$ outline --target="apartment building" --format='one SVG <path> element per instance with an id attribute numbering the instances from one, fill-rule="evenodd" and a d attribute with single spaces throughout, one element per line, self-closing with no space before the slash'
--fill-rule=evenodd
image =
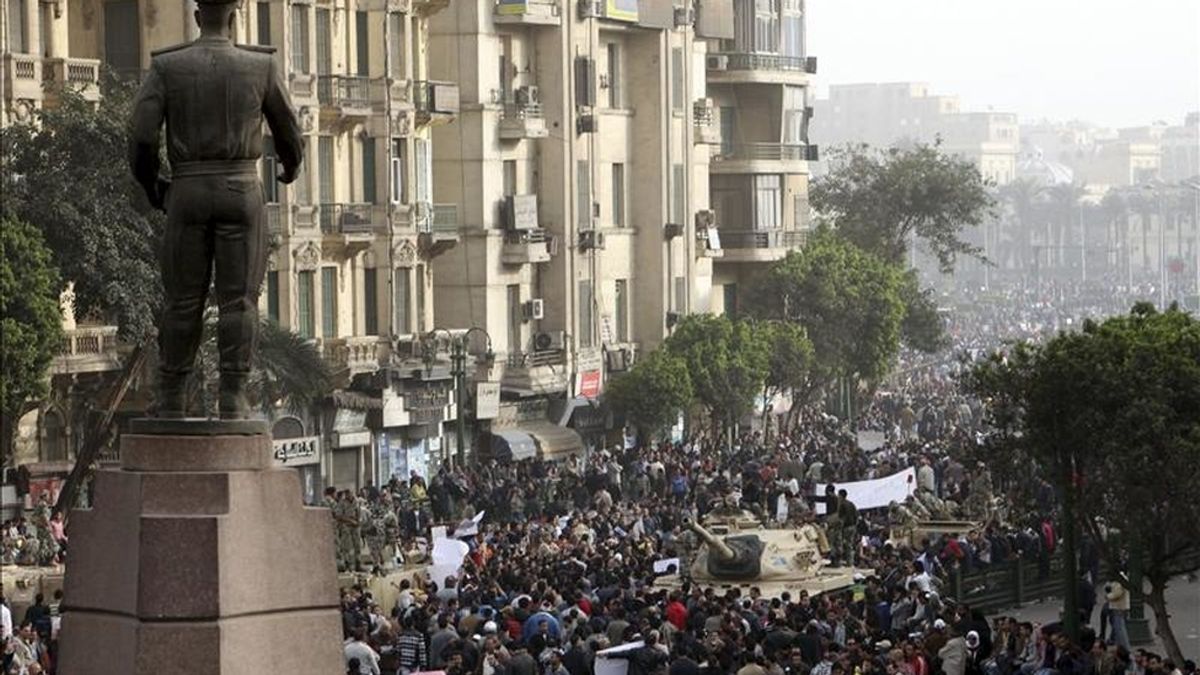
<path id="1" fill-rule="evenodd" d="M 809 127 L 813 114 L 809 93 L 818 60 L 807 52 L 805 0 L 780 0 L 776 2 L 733 0 L 729 34 L 710 41 L 710 51 L 706 59 L 707 85 L 719 134 L 710 167 L 710 201 L 722 255 L 714 260 L 712 311 L 736 316 L 740 298 L 754 275 L 792 250 L 803 246 L 810 224 L 808 196 L 809 163 L 819 160 L 818 148 L 809 141 Z"/>
<path id="2" fill-rule="evenodd" d="M 6 0 L 0 8 L 0 57 L 3 61 L 0 71 L 0 87 L 3 97 L 0 107 L 0 126 L 33 120 L 36 111 L 46 105 L 54 105 L 59 87 L 69 86 L 79 91 L 91 101 L 99 96 L 99 60 L 86 58 L 69 44 L 69 26 L 72 21 L 79 22 L 79 8 L 64 2 L 38 2 L 34 0 Z"/>
<path id="3" fill-rule="evenodd" d="M 600 443 L 612 420 L 595 407 L 608 377 L 627 368 L 638 353 L 661 343 L 681 314 L 710 310 L 714 257 L 722 253 L 709 231 L 715 223 L 708 205 L 710 144 L 716 141 L 712 102 L 705 97 L 706 40 L 728 27 L 728 1 L 674 6 L 670 0 L 556 2 L 545 0 L 502 0 L 498 2 L 456 3 L 432 19 L 431 58 L 437 78 L 460 82 L 462 99 L 459 123 L 435 130 L 434 177 L 437 193 L 461 204 L 462 243 L 435 262 L 435 292 L 438 323 L 485 329 L 497 358 L 489 377 L 501 385 L 501 415 L 484 426 L 501 452 L 521 453 L 535 444 L 546 456 Z"/>
<path id="4" fill-rule="evenodd" d="M 443 427 L 457 416 L 444 339 L 437 346 L 421 339 L 433 328 L 432 263 L 458 243 L 457 206 L 434 198 L 432 129 L 455 120 L 458 109 L 458 86 L 429 79 L 428 28 L 430 17 L 448 6 L 449 0 L 249 0 L 239 5 L 236 42 L 274 46 L 306 138 L 306 160 L 298 181 L 285 187 L 274 180 L 277 169 L 269 136 L 262 168 L 272 246 L 260 310 L 319 346 L 337 376 L 337 392 L 318 414 L 295 416 L 281 409 L 274 417 L 277 461 L 300 469 L 307 498 L 315 499 L 323 486 L 354 487 L 413 470 L 425 474 L 453 450 Z M 135 77 L 147 68 L 153 50 L 198 37 L 188 3 L 157 0 L 72 0 L 69 38 L 73 53 Z"/>

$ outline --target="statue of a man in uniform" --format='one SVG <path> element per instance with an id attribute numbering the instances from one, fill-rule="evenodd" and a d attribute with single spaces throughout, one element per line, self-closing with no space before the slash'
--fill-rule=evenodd
<path id="1" fill-rule="evenodd" d="M 273 47 L 235 45 L 232 41 L 236 4 L 233 0 L 197 0 L 196 20 L 201 36 L 192 42 L 156 51 L 134 106 L 130 166 L 152 204 L 168 214 L 161 264 L 166 301 L 159 329 L 160 376 L 158 410 L 159 417 L 185 416 L 185 387 L 201 339 L 203 312 L 215 271 L 215 291 L 219 312 L 218 335 L 220 378 L 219 412 L 223 419 L 247 418 L 250 410 L 244 392 L 258 333 L 258 295 L 265 271 L 268 238 L 263 216 L 264 198 L 257 167 L 263 148 L 262 121 L 265 116 L 282 169 L 277 180 L 290 184 L 297 176 L 303 157 L 304 141 L 284 84 L 272 57 Z M 160 176 L 159 136 L 164 121 L 171 179 Z"/>

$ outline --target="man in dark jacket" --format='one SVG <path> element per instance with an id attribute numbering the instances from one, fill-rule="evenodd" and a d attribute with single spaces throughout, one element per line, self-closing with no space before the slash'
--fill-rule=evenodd
<path id="1" fill-rule="evenodd" d="M 647 636 L 642 647 L 613 654 L 613 657 L 625 659 L 629 661 L 628 675 L 652 675 L 660 672 L 668 664 L 668 657 L 665 651 L 658 647 L 659 635 L 657 631 L 650 631 Z"/>

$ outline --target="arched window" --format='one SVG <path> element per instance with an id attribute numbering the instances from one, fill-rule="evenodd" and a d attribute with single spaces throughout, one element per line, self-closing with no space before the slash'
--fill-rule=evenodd
<path id="1" fill-rule="evenodd" d="M 41 461 L 46 462 L 61 462 L 67 460 L 67 444 L 66 431 L 62 416 L 58 412 L 51 410 L 43 414 L 42 428 Z"/>
<path id="2" fill-rule="evenodd" d="M 282 439 L 299 438 L 305 435 L 302 421 L 294 417 L 284 417 L 275 423 L 272 430 L 273 439 Z"/>

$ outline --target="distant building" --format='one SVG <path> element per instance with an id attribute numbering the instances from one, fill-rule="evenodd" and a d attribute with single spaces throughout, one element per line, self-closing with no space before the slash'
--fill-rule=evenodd
<path id="1" fill-rule="evenodd" d="M 827 147 L 859 142 L 879 147 L 918 142 L 929 143 L 940 137 L 946 150 L 972 161 L 984 177 L 1000 185 L 1015 179 L 1020 133 L 1016 115 L 1012 113 L 982 112 L 962 112 L 958 97 L 931 94 L 927 84 L 904 82 L 831 85 L 828 99 L 816 101 L 813 141 Z"/>

